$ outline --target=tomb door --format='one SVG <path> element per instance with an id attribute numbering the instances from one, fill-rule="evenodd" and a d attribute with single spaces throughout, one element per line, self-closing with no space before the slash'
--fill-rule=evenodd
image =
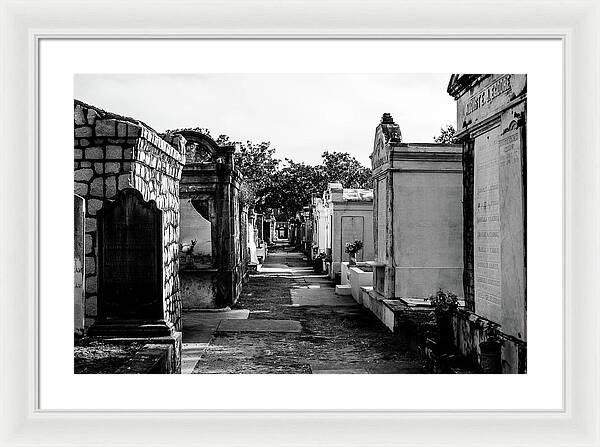
<path id="1" fill-rule="evenodd" d="M 349 253 L 345 253 L 345 244 L 354 242 L 356 240 L 364 241 L 364 218 L 361 216 L 341 216 L 341 244 L 340 251 L 342 254 L 342 262 L 349 261 Z M 364 261 L 364 249 L 361 249 L 356 255 L 356 259 L 359 261 Z"/>

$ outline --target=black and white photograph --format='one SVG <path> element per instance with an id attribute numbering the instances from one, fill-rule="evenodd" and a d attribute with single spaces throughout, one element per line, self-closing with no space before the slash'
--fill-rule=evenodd
<path id="1" fill-rule="evenodd" d="M 79 374 L 527 374 L 527 74 L 351 74 L 316 73 L 86 74 L 74 75 L 74 373 Z"/>

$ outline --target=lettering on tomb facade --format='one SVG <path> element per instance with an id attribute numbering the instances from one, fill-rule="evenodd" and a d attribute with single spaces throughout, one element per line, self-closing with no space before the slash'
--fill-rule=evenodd
<path id="1" fill-rule="evenodd" d="M 491 84 L 474 95 L 470 97 L 465 106 L 465 116 L 467 116 L 485 105 L 490 103 L 500 96 L 500 95 L 511 91 L 511 75 L 504 75 L 504 76 L 495 81 Z"/>
<path id="2" fill-rule="evenodd" d="M 498 147 L 499 126 L 475 139 L 476 149 L 475 153 L 474 192 L 474 252 L 475 312 L 493 321 L 499 321 L 501 313 L 501 252 L 500 219 L 499 170 L 499 151 Z"/>

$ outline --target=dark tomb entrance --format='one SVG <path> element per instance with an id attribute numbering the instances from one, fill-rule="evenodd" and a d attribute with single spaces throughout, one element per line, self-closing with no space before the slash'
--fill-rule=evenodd
<path id="1" fill-rule="evenodd" d="M 129 188 L 121 191 L 115 201 L 105 202 L 103 208 L 98 211 L 97 219 L 98 231 L 98 323 L 91 328 L 92 332 L 108 332 L 123 335 L 145 332 L 170 332 L 163 320 L 163 286 L 162 211 L 157 208 L 154 201 L 146 202 L 140 192 L 134 189 Z"/>

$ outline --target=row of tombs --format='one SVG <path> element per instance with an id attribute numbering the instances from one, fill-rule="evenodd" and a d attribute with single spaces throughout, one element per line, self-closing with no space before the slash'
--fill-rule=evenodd
<path id="1" fill-rule="evenodd" d="M 219 146 L 210 137 L 195 131 L 158 134 L 144 123 L 74 101 L 75 168 L 75 334 L 111 338 L 115 341 L 152 339 L 152 346 L 163 345 L 167 360 L 161 372 L 180 372 L 182 309 L 222 308 L 236 303 L 249 271 L 268 255 L 267 244 L 282 238 L 305 250 L 309 259 L 323 267 L 333 280 L 339 277 L 338 293 L 349 293 L 393 331 L 401 333 L 432 308 L 426 298 L 440 289 L 454 292 L 462 304 L 451 317 L 453 347 L 474 365 L 481 366 L 487 354 L 481 348 L 490 336 L 500 338 L 501 373 L 526 373 L 526 168 L 526 75 L 474 75 L 454 74 L 447 89 L 457 102 L 456 144 L 404 143 L 400 129 L 389 114 L 384 114 L 376 130 L 372 156 L 373 190 L 346 189 L 334 182 L 292 222 L 277 222 L 273 216 L 254 213 L 239 194 L 243 179 L 235 165 L 233 145 Z M 346 244 L 360 239 L 365 244 L 352 259 L 345 251 Z"/>
<path id="2" fill-rule="evenodd" d="M 316 269 L 325 271 L 337 284 L 336 293 L 351 296 L 378 317 L 390 330 L 403 334 L 416 349 L 432 356 L 427 336 L 418 323 L 432 313 L 431 296 L 440 290 L 458 295 L 458 308 L 452 314 L 450 335 L 453 350 L 465 364 L 487 372 L 526 373 L 526 156 L 526 75 L 452 75 L 447 91 L 457 100 L 457 134 L 454 144 L 405 143 L 400 128 L 389 114 L 384 114 L 377 128 L 371 157 L 373 190 L 347 189 L 339 183 L 330 183 L 322 196 L 316 195 L 295 219 L 291 238 L 313 263 Z M 346 246 L 358 240 L 365 245 L 353 256 L 346 252 Z"/>
<path id="3" fill-rule="evenodd" d="M 151 341 L 153 346 L 162 346 L 161 356 L 166 358 L 160 372 L 180 371 L 182 318 L 182 310 L 191 309 L 224 308 L 235 304 L 250 271 L 268 255 L 267 244 L 275 227 L 274 218 L 254 212 L 243 200 L 240 190 L 243 180 L 234 160 L 235 145 L 219 145 L 207 135 L 191 130 L 160 134 L 138 120 L 114 114 L 75 100 L 74 105 L 74 236 L 74 282 L 75 294 L 74 327 L 76 339 L 84 335 L 126 343 Z"/>

